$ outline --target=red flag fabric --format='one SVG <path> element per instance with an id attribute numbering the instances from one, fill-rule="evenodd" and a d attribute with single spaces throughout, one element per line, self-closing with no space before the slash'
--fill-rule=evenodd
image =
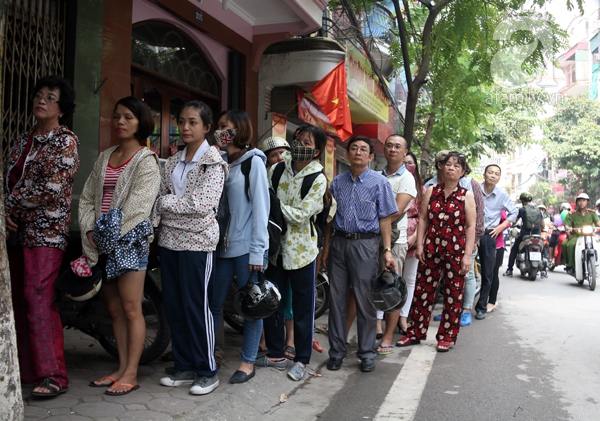
<path id="1" fill-rule="evenodd" d="M 352 127 L 350 111 L 348 100 L 345 67 L 345 62 L 342 61 L 329 73 L 320 81 L 310 91 L 333 125 L 336 129 L 341 140 L 345 140 L 352 136 Z"/>

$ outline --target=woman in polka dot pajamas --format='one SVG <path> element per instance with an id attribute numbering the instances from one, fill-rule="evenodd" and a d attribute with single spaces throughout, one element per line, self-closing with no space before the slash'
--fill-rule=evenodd
<path id="1" fill-rule="evenodd" d="M 457 152 L 450 152 L 442 163 L 445 183 L 430 187 L 424 196 L 418 227 L 416 256 L 420 261 L 411 314 L 412 321 L 405 335 L 396 344 L 401 347 L 417 344 L 426 338 L 438 284 L 442 276 L 444 280 L 443 294 L 444 298 L 444 306 L 437 334 L 437 352 L 447 352 L 455 344 L 459 330 L 464 288 L 464 275 L 470 270 L 472 249 L 474 242 L 476 214 L 473 194 L 458 184 L 459 179 L 465 175 L 466 162 L 464 155 Z"/>

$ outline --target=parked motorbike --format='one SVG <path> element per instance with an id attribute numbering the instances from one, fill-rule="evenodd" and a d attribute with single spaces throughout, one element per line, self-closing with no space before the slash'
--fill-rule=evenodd
<path id="1" fill-rule="evenodd" d="M 583 285 L 584 281 L 588 281 L 590 291 L 594 291 L 596 286 L 596 278 L 598 270 L 598 254 L 597 250 L 600 250 L 600 241 L 595 233 L 600 231 L 600 229 L 592 226 L 583 226 L 572 230 L 579 235 L 575 248 L 575 271 L 573 275 L 577 281 L 579 285 Z"/>
<path id="2" fill-rule="evenodd" d="M 509 240 L 507 244 L 505 240 L 505 244 L 512 248 L 517 237 L 519 236 L 520 232 L 520 227 L 516 226 L 510 229 L 510 231 Z"/>
<path id="3" fill-rule="evenodd" d="M 519 250 L 517 254 L 516 264 L 520 271 L 522 276 L 526 276 L 530 280 L 535 281 L 538 271 L 545 270 L 547 266 L 547 260 L 543 256 L 544 241 L 541 235 L 533 234 L 524 237 L 519 246 Z"/>
<path id="4" fill-rule="evenodd" d="M 315 281 L 315 307 L 314 318 L 315 320 L 322 316 L 327 310 L 330 304 L 330 292 L 329 279 L 326 270 L 322 268 L 321 269 Z M 231 327 L 239 333 L 243 333 L 243 329 L 244 320 L 242 316 L 237 313 L 234 307 L 233 301 L 235 294 L 237 291 L 237 285 L 234 280 L 229 289 L 224 304 L 222 312 L 224 321 Z"/>
<path id="5" fill-rule="evenodd" d="M 104 296 L 100 293 L 86 301 L 74 301 L 67 297 L 58 295 L 55 305 L 59 310 L 62 324 L 65 329 L 74 328 L 97 339 L 103 348 L 114 357 L 118 359 L 118 352 L 112 326 L 112 321 Z M 162 287 L 160 279 L 160 269 L 156 253 L 151 253 L 145 279 L 144 292 L 142 299 L 142 309 L 146 324 L 146 338 L 139 364 L 148 364 L 162 355 L 168 346 L 171 338 L 171 333 L 167 321 L 162 298 Z M 68 257 L 77 256 L 76 251 L 75 254 L 67 253 Z"/>

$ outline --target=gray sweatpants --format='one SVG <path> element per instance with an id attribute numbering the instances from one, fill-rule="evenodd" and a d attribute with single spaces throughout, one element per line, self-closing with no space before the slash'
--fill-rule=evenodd
<path id="1" fill-rule="evenodd" d="M 372 281 L 377 275 L 379 252 L 378 238 L 359 240 L 349 240 L 334 235 L 331 239 L 328 262 L 328 272 L 330 284 L 331 299 L 329 313 L 329 340 L 330 344 L 329 357 L 340 359 L 347 355 L 346 338 L 346 329 L 347 307 L 350 286 L 352 286 L 355 295 L 357 311 L 358 349 L 357 356 L 362 359 L 367 358 L 375 358 L 376 323 L 376 312 L 369 299 Z"/>

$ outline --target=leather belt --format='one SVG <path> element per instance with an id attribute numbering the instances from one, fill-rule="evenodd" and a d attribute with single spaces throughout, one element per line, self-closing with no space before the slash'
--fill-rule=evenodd
<path id="1" fill-rule="evenodd" d="M 377 236 L 379 234 L 371 233 L 349 233 L 338 230 L 334 230 L 333 233 L 336 236 L 342 237 L 343 238 L 352 240 L 365 239 L 371 239 Z"/>

